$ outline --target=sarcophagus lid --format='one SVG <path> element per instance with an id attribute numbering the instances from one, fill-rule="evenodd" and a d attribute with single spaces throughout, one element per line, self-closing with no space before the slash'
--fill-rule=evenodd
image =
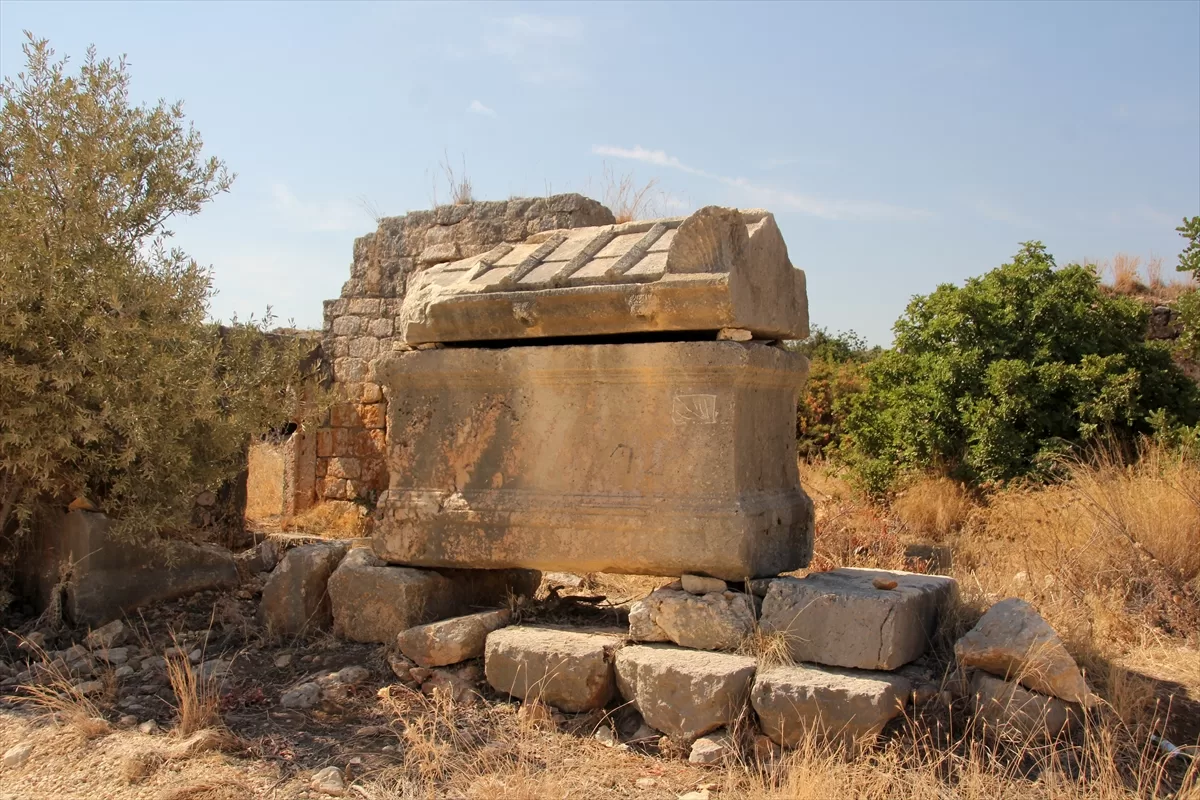
<path id="1" fill-rule="evenodd" d="M 802 339 L 808 336 L 808 315 L 804 273 L 791 265 L 785 244 L 773 216 L 764 210 L 745 211 L 709 206 L 689 216 L 538 233 L 520 244 L 503 244 L 481 255 L 434 266 L 412 277 L 397 323 L 402 338 L 408 344 L 501 340 L 674 331 L 713 331 L 725 328 L 745 329 L 762 339 Z"/>

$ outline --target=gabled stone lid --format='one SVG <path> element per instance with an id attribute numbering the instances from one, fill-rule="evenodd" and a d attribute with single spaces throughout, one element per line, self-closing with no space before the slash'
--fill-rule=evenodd
<path id="1" fill-rule="evenodd" d="M 702 331 L 735 328 L 747 329 L 760 338 L 785 339 L 805 338 L 809 329 L 804 274 L 792 267 L 773 215 L 763 210 L 740 211 L 711 205 L 689 216 L 538 233 L 519 244 L 502 244 L 479 256 L 433 266 L 413 277 L 397 322 L 401 337 L 409 344 L 597 335 L 663 331 Z"/>

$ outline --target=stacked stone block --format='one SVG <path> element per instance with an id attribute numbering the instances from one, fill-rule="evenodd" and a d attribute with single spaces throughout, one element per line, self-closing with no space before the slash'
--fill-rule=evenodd
<path id="1" fill-rule="evenodd" d="M 505 242 L 521 242 L 528 236 L 542 231 L 612 224 L 612 213 L 599 203 L 574 193 L 543 198 L 528 198 L 450 206 L 381 219 L 377 231 L 355 240 L 350 279 L 343 285 L 341 297 L 324 303 L 324 350 L 332 365 L 335 402 L 328 421 L 317 433 L 316 494 L 318 500 L 369 500 L 388 486 L 385 456 L 386 428 L 386 402 L 381 385 L 373 379 L 371 362 L 397 345 L 395 324 L 410 276 L 434 264 L 477 255 Z"/>

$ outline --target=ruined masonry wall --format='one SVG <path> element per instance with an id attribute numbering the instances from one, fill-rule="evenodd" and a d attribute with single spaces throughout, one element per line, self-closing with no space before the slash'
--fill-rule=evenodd
<path id="1" fill-rule="evenodd" d="M 387 488 L 386 447 L 386 410 L 381 387 L 370 380 L 370 361 L 392 349 L 395 340 L 393 322 L 403 300 L 409 277 L 428 266 L 480 254 L 502 243 L 518 243 L 534 233 L 549 230 L 614 224 L 612 212 L 599 203 L 575 193 L 541 198 L 526 198 L 448 206 L 381 219 L 377 231 L 355 240 L 350 279 L 343 286 L 340 299 L 324 301 L 323 349 L 332 363 L 336 399 L 327 424 L 317 430 L 316 498 L 331 500 L 373 500 L 375 494 Z"/>

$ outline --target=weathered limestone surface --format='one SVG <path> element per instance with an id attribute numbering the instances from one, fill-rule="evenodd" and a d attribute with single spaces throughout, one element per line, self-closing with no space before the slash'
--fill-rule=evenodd
<path id="1" fill-rule="evenodd" d="M 576 713 L 603 707 L 612 698 L 614 691 L 612 652 L 621 640 L 617 634 L 590 633 L 524 626 L 512 626 L 488 633 L 485 651 L 485 676 L 495 690 L 528 700 L 536 699 L 567 712 Z"/>
<path id="2" fill-rule="evenodd" d="M 415 566 L 492 568 L 521 567 L 560 571 L 679 575 L 695 571 L 736 581 L 800 568 L 812 557 L 812 504 L 800 488 L 795 451 L 795 398 L 808 370 L 804 357 L 762 343 L 695 342 L 444 349 L 394 354 L 378 366 L 389 393 L 389 491 L 380 499 L 374 547 L 381 559 Z"/>
<path id="3" fill-rule="evenodd" d="M 375 232 L 355 240 L 349 278 L 338 299 L 325 301 L 322 350 L 331 370 L 337 402 L 328 424 L 316 432 L 314 495 L 321 500 L 355 500 L 386 489 L 384 408 L 381 385 L 368 379 L 371 360 L 390 351 L 398 339 L 395 321 L 412 276 L 432 263 L 479 255 L 504 242 L 516 244 L 542 231 L 613 224 L 612 212 L 595 201 L 574 193 L 542 198 L 518 198 L 500 202 L 480 202 L 448 206 L 381 219 Z"/>
<path id="4" fill-rule="evenodd" d="M 804 339 L 809 334 L 804 272 L 791 267 L 785 244 L 772 215 L 764 211 L 745 211 L 709 206 L 685 218 L 653 220 L 538 234 L 517 245 L 501 244 L 483 254 L 429 268 L 412 279 L 397 321 L 405 343 L 476 341 L 643 332 L 741 329 L 764 339 Z"/>
<path id="5" fill-rule="evenodd" d="M 1077 724 L 1081 718 L 1080 708 L 1077 704 L 1065 702 L 1057 698 L 1027 690 L 1015 682 L 1004 681 L 981 670 L 974 673 L 970 686 L 976 719 L 1003 735 L 1040 738 L 1056 736 L 1071 724 Z"/>
<path id="6" fill-rule="evenodd" d="M 902 711 L 910 690 L 910 682 L 900 675 L 883 672 L 849 670 L 798 665 L 766 668 L 758 672 L 751 695 L 751 702 L 766 734 L 778 744 L 791 747 L 804 740 L 808 731 L 814 730 L 822 736 L 856 739 L 873 736 Z"/>
<path id="7" fill-rule="evenodd" d="M 397 636 L 397 645 L 402 653 L 422 667 L 429 668 L 454 664 L 483 655 L 487 636 L 491 632 L 509 624 L 512 615 L 508 609 L 498 609 L 430 623 L 405 630 Z"/>
<path id="8" fill-rule="evenodd" d="M 900 572 L 842 568 L 830 572 L 814 573 L 802 579 L 782 578 L 771 581 L 763 603 L 760 625 L 763 631 L 784 633 L 793 660 L 850 668 L 892 670 L 919 657 L 925 652 L 935 628 L 940 607 L 954 596 L 956 584 L 952 578 Z M 874 586 L 875 579 L 897 582 L 895 589 L 879 589 Z"/>
<path id="9" fill-rule="evenodd" d="M 289 550 L 272 572 L 263 590 L 259 608 L 259 621 L 274 634 L 291 636 L 328 629 L 332 623 L 331 606 L 327 588 L 332 574 L 349 549 L 345 543 L 333 541 L 300 546 Z"/>
<path id="10" fill-rule="evenodd" d="M 425 623 L 469 613 L 478 609 L 502 605 L 509 594 L 532 594 L 541 579 L 539 573 L 522 570 L 430 570 L 391 566 L 374 557 L 367 548 L 358 548 L 351 551 L 329 579 L 329 595 L 331 599 L 335 634 L 352 641 L 392 643 L 401 632 Z"/>
<path id="11" fill-rule="evenodd" d="M 754 630 L 755 620 L 754 603 L 749 595 L 727 591 L 696 595 L 683 590 L 657 589 L 647 597 L 634 603 L 629 610 L 630 635 L 633 640 L 655 642 L 670 641 L 685 647 L 707 650 L 733 650 Z"/>
<path id="12" fill-rule="evenodd" d="M 47 608 L 68 564 L 71 577 L 65 588 L 63 614 L 75 624 L 101 625 L 136 609 L 210 589 L 227 590 L 237 587 L 238 577 L 233 554 L 214 545 L 199 546 L 180 541 L 115 539 L 109 533 L 109 519 L 104 514 L 78 510 L 41 520 L 35 529 L 34 546 L 20 558 L 17 580 L 41 609 Z"/>
<path id="13" fill-rule="evenodd" d="M 715 730 L 734 721 L 745 707 L 756 666 L 753 658 L 728 654 L 683 649 L 666 645 L 632 645 L 618 649 L 615 663 L 618 690 L 641 713 L 647 724 L 662 732 L 681 737 L 696 737 Z"/>
<path id="14" fill-rule="evenodd" d="M 1018 598 L 1010 598 L 994 604 L 972 629 L 955 644 L 956 657 L 962 666 L 979 668 L 1007 680 L 1015 680 L 1027 688 L 1072 702 L 1090 704 L 1093 699 L 1082 673 L 1057 634 L 1029 603 Z"/>

